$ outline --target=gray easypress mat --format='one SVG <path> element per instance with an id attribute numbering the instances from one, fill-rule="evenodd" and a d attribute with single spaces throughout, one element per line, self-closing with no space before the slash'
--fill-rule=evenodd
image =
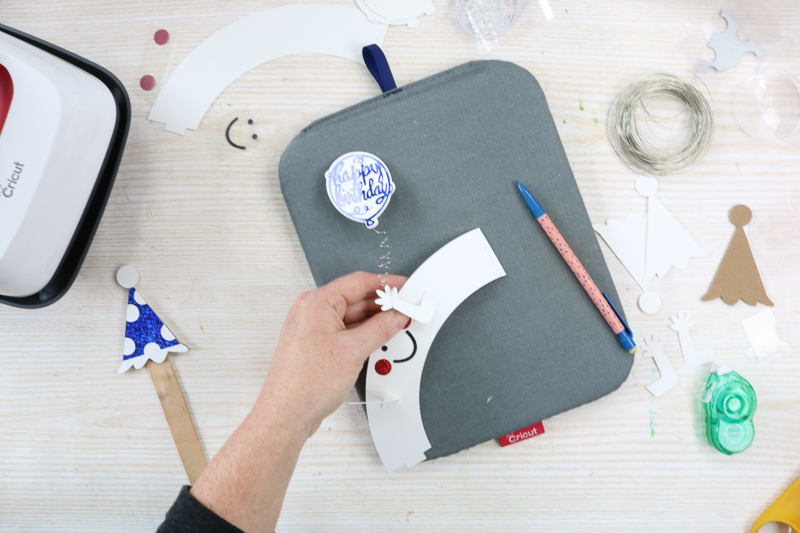
<path id="1" fill-rule="evenodd" d="M 538 199 L 602 291 L 607 292 L 619 310 L 619 301 L 541 88 L 531 73 L 511 63 L 496 61 L 471 62 L 366 101 L 313 123 L 296 136 L 281 158 L 279 172 L 281 188 L 316 283 L 321 285 L 355 270 L 378 271 L 380 235 L 338 213 L 327 197 L 324 173 L 336 158 L 349 151 L 367 151 L 386 162 L 397 188 L 376 229 L 387 232 L 392 251 L 392 273 L 408 276 L 438 248 L 469 230 L 480 226 L 508 275 L 480 289 L 451 315 L 432 345 L 422 374 L 420 399 L 423 421 L 432 447 L 426 454 L 429 459 L 450 454 L 527 426 L 610 393 L 625 380 L 633 363 L 524 203 L 514 183 L 519 179 Z M 363 399 L 363 380 L 357 386 Z"/>

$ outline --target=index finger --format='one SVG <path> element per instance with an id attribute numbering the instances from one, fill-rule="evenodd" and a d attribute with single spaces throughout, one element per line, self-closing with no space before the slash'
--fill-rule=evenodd
<path id="1" fill-rule="evenodd" d="M 399 288 L 404 284 L 407 278 L 403 276 L 391 275 L 381 275 L 365 272 L 354 272 L 332 281 L 319 289 L 327 296 L 333 298 L 339 296 L 343 298 L 346 305 L 353 305 L 373 296 L 377 298 L 376 291 L 383 288 L 382 278 L 389 286 Z"/>

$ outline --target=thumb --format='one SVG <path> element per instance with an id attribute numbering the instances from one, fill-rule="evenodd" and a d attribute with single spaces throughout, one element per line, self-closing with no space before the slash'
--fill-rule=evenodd
<path id="1" fill-rule="evenodd" d="M 379 312 L 357 327 L 345 332 L 348 338 L 348 344 L 352 348 L 351 352 L 361 361 L 365 360 L 376 350 L 403 329 L 408 322 L 408 317 L 395 310 L 391 310 L 387 312 Z"/>

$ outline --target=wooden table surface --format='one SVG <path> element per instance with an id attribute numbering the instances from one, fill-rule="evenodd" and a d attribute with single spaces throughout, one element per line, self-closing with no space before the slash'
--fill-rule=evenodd
<path id="1" fill-rule="evenodd" d="M 114 279 L 119 266 L 133 263 L 142 274 L 138 287 L 189 351 L 172 358 L 206 453 L 211 459 L 249 411 L 267 372 L 282 320 L 298 293 L 315 286 L 279 188 L 278 160 L 291 139 L 310 122 L 380 93 L 364 66 L 329 56 L 298 56 L 267 63 L 242 76 L 220 95 L 197 130 L 180 137 L 145 119 L 159 89 L 182 59 L 209 35 L 244 16 L 285 3 L 278 0 L 65 1 L 0 2 L 1 22 L 71 50 L 114 71 L 129 91 L 134 113 L 127 147 L 105 216 L 78 279 L 68 294 L 53 306 L 32 311 L 0 306 L 0 528 L 4 531 L 153 531 L 187 480 L 149 376 L 144 370 L 119 375 L 127 296 Z M 658 197 L 710 254 L 652 283 L 664 302 L 658 314 L 645 315 L 635 306 L 640 290 L 607 246 L 602 246 L 634 331 L 664 337 L 666 351 L 680 378 L 677 387 L 657 400 L 644 387 L 659 377 L 652 361 L 638 356 L 628 380 L 614 394 L 545 421 L 546 434 L 502 450 L 495 441 L 388 476 L 374 449 L 362 408 L 345 405 L 325 421 L 304 449 L 288 492 L 277 531 L 747 531 L 760 513 L 800 475 L 800 387 L 798 276 L 800 205 L 800 148 L 750 139 L 738 126 L 733 103 L 741 82 L 757 64 L 747 56 L 740 67 L 703 77 L 713 98 L 717 127 L 711 151 L 690 171 L 661 179 Z M 636 175 L 619 162 L 606 139 L 606 113 L 615 95 L 638 76 L 658 70 L 689 75 L 693 60 L 714 57 L 702 44 L 711 28 L 724 29 L 717 1 L 552 0 L 555 19 L 546 23 L 538 2 L 530 0 L 500 46 L 486 53 L 458 25 L 453 1 L 435 0 L 438 11 L 415 28 L 389 27 L 384 47 L 399 86 L 471 60 L 495 58 L 516 62 L 534 74 L 543 88 L 593 223 L 645 210 L 645 200 L 633 190 Z M 758 393 L 755 443 L 742 455 L 726 457 L 705 442 L 695 395 L 708 370 L 684 365 L 669 317 L 680 311 L 692 314 L 696 325 L 692 333 L 698 347 L 714 346 L 717 358 L 747 378 Z M 771 362 L 750 358 L 741 321 L 766 308 L 700 301 L 734 232 L 726 213 L 737 203 L 747 203 L 755 213 L 747 232 L 783 337 L 794 349 Z M 794 0 L 764 3 L 780 24 L 761 31 L 800 30 L 800 8 Z M 254 142 L 242 126 L 237 134 L 248 150 L 235 150 L 225 142 L 225 127 L 235 117 L 253 120 Z M 152 34 L 162 27 L 171 33 L 169 45 L 156 46 Z M 138 87 L 144 74 L 154 75 L 157 89 L 147 93 Z"/>

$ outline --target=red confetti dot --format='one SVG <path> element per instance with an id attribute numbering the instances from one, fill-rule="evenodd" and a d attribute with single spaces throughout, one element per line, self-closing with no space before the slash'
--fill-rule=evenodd
<path id="1" fill-rule="evenodd" d="M 140 86 L 143 90 L 148 91 L 152 90 L 155 85 L 155 80 L 153 76 L 149 75 L 144 75 L 140 81 Z"/>
<path id="2" fill-rule="evenodd" d="M 375 365 L 375 371 L 380 375 L 387 375 L 391 370 L 391 364 L 387 359 L 382 359 L 377 361 Z"/>
<path id="3" fill-rule="evenodd" d="M 169 40 L 169 34 L 167 30 L 161 29 L 155 33 L 154 38 L 156 44 L 161 45 L 166 45 Z"/>

